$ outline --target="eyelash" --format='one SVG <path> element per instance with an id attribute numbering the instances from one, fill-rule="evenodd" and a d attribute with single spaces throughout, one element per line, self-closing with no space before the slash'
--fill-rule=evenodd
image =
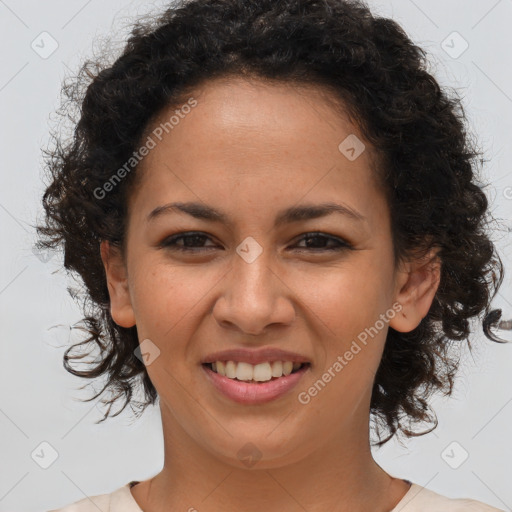
<path id="1" fill-rule="evenodd" d="M 159 245 L 162 248 L 166 248 L 183 252 L 204 252 L 214 248 L 215 247 L 199 248 L 194 248 L 183 246 L 179 246 L 175 243 L 180 239 L 203 238 L 210 238 L 209 236 L 201 232 L 187 232 L 185 233 L 180 233 L 171 236 L 162 241 Z M 299 241 L 318 238 L 328 241 L 336 242 L 339 246 L 328 248 L 303 248 L 299 249 L 300 252 L 307 251 L 320 252 L 333 251 L 337 251 L 337 252 L 348 249 L 353 249 L 352 245 L 343 239 L 322 233 L 316 232 L 305 233 Z"/>

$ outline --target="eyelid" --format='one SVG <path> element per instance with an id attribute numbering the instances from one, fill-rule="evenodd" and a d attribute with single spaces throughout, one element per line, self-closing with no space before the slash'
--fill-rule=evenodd
<path id="1" fill-rule="evenodd" d="M 297 249 L 300 252 L 320 253 L 331 252 L 340 252 L 343 250 L 351 250 L 355 248 L 349 241 L 342 237 L 321 231 L 308 231 L 301 234 L 294 238 L 291 243 L 295 244 L 311 238 L 320 238 L 337 243 L 337 246 L 328 248 L 312 248 L 304 247 Z M 169 236 L 159 243 L 157 247 L 190 253 L 205 252 L 215 248 L 214 246 L 200 247 L 193 247 L 179 246 L 171 242 L 176 242 L 177 240 L 195 237 L 201 237 L 209 240 L 213 240 L 212 236 L 207 233 L 199 231 L 182 231 Z"/>
<path id="2" fill-rule="evenodd" d="M 303 233 L 293 240 L 293 243 L 298 243 L 303 241 L 309 238 L 322 238 L 326 240 L 326 241 L 330 241 L 335 242 L 339 244 L 339 248 L 345 247 L 347 248 L 353 246 L 347 240 L 339 236 L 331 234 L 326 232 L 320 231 L 310 231 Z M 309 248 L 303 248 L 306 250 Z"/>

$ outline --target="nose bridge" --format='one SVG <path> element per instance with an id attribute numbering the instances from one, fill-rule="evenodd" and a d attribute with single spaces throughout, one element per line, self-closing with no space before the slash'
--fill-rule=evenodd
<path id="1" fill-rule="evenodd" d="M 293 318 L 293 306 L 287 301 L 283 290 L 284 284 L 277 276 L 272 264 L 272 255 L 270 251 L 266 251 L 253 240 L 248 240 L 241 243 L 234 258 L 232 269 L 226 276 L 226 282 L 221 302 L 213 309 L 218 322 L 227 323 L 234 325 L 244 332 L 256 334 L 261 332 L 269 325 L 275 323 L 289 323 Z"/>
<path id="2" fill-rule="evenodd" d="M 230 287 L 232 291 L 236 291 L 239 299 L 245 298 L 246 301 L 254 303 L 263 299 L 267 303 L 272 296 L 274 272 L 273 273 L 270 258 L 270 251 L 263 251 L 262 253 L 252 257 L 246 258 L 242 256 L 235 257 L 235 261 L 233 271 L 233 280 Z M 238 252 L 244 250 L 239 248 Z"/>

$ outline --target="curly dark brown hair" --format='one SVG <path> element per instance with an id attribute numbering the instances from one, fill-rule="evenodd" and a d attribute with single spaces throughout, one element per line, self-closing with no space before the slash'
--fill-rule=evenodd
<path id="1" fill-rule="evenodd" d="M 396 21 L 373 15 L 365 3 L 353 0 L 192 0 L 174 4 L 157 17 L 136 21 L 120 57 L 103 69 L 99 59 L 84 61 L 76 77 L 64 81 L 62 117 L 79 108 L 72 135 L 52 134 L 53 147 L 43 151 L 50 181 L 44 194 L 45 224 L 38 226 L 39 248 L 54 249 L 63 246 L 65 268 L 78 274 L 85 284 L 83 326 L 89 337 L 65 350 L 64 367 L 72 374 L 89 379 L 107 376 L 104 388 L 88 400 L 93 400 L 107 389 L 113 394 L 103 421 L 108 417 L 113 403 L 125 395 L 124 407 L 135 404 L 132 393 L 141 379 L 146 400 L 136 403 L 144 409 L 159 397 L 136 350 L 139 345 L 137 329 L 118 326 L 111 317 L 109 295 L 99 248 L 102 239 L 124 249 L 128 194 L 134 190 L 137 166 L 107 194 L 97 192 L 132 155 L 152 122 L 164 108 L 179 104 L 200 84 L 217 77 L 242 76 L 293 83 L 326 86 L 343 101 L 351 118 L 380 157 L 377 173 L 390 207 L 395 263 L 437 246 L 442 263 L 440 284 L 428 314 L 412 332 L 401 333 L 389 327 L 383 356 L 374 381 L 370 410 L 380 437 L 381 426 L 390 433 L 379 446 L 401 431 L 408 437 L 426 434 L 438 426 L 426 399 L 436 390 L 450 396 L 459 362 L 451 349 L 462 339 L 469 343 L 470 319 L 484 313 L 483 326 L 486 338 L 502 343 L 490 330 L 500 320 L 501 310 L 488 309 L 503 280 L 503 265 L 487 232 L 491 219 L 483 184 L 478 182 L 476 167 L 484 162 L 465 126 L 466 117 L 458 94 L 449 95 L 427 71 L 427 53 L 412 42 Z M 68 352 L 84 344 L 100 349 L 101 358 L 84 371 L 73 370 L 68 360 L 84 358 L 84 354 L 70 357 Z M 427 421 L 435 425 L 420 434 L 404 425 Z"/>

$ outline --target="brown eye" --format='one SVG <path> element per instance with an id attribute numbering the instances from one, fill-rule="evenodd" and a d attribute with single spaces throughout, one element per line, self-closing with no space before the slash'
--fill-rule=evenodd
<path id="1" fill-rule="evenodd" d="M 197 250 L 202 251 L 211 249 L 213 247 L 202 247 L 202 242 L 210 238 L 205 234 L 198 232 L 190 232 L 188 233 L 180 233 L 167 238 L 160 244 L 160 247 L 170 248 L 172 250 L 193 252 Z M 183 239 L 183 245 L 177 242 Z"/>
<path id="2" fill-rule="evenodd" d="M 352 245 L 347 242 L 346 241 L 334 236 L 321 233 L 308 233 L 302 237 L 300 241 L 301 242 L 305 241 L 309 246 L 304 248 L 307 250 L 320 251 L 339 251 L 345 249 L 352 249 Z M 335 244 L 330 247 L 324 246 L 328 243 Z M 312 248 L 311 243 L 313 246 Z"/>
<path id="3" fill-rule="evenodd" d="M 188 232 L 186 233 L 179 233 L 166 238 L 160 245 L 160 247 L 175 250 L 187 252 L 203 252 L 219 246 L 213 246 L 205 247 L 204 242 L 212 239 L 207 235 L 200 232 Z M 305 234 L 299 241 L 299 243 L 305 242 L 307 246 L 298 249 L 301 251 L 323 252 L 328 251 L 340 251 L 346 249 L 353 249 L 352 245 L 343 239 L 322 233 L 314 232 Z M 179 243 L 181 241 L 184 243 Z"/>

